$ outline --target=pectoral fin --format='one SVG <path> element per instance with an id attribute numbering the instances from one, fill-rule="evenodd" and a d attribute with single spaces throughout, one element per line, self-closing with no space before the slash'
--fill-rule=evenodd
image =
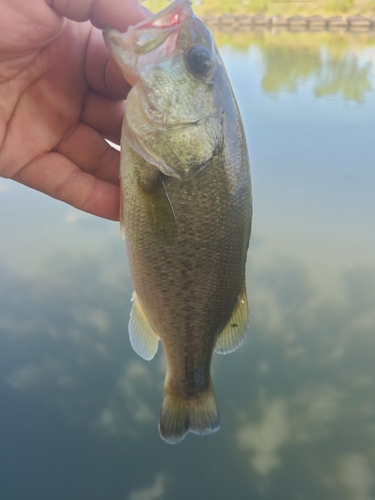
<path id="1" fill-rule="evenodd" d="M 177 225 L 172 205 L 164 182 L 162 178 L 162 174 L 158 174 L 150 186 L 140 186 L 143 192 L 144 201 L 146 205 L 147 214 L 150 224 L 158 239 L 167 245 L 175 242 L 178 236 Z"/>
<path id="2" fill-rule="evenodd" d="M 235 351 L 243 342 L 246 335 L 248 324 L 248 305 L 245 284 L 244 284 L 242 292 L 238 299 L 229 321 L 217 339 L 215 347 L 215 352 L 222 354 L 226 354 Z"/>
<path id="3" fill-rule="evenodd" d="M 152 328 L 143 310 L 135 291 L 133 294 L 133 304 L 130 316 L 129 327 L 129 335 L 131 344 L 135 352 L 140 356 L 146 360 L 151 360 L 157 352 L 159 338 Z"/>

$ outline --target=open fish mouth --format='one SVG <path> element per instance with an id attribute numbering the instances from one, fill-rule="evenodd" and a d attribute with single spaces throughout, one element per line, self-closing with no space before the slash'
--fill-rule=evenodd
<path id="1" fill-rule="evenodd" d="M 192 0 L 181 0 L 176 2 L 174 2 L 170 5 L 158 13 L 155 14 L 151 17 L 141 22 L 136 26 L 139 28 L 149 27 L 162 28 L 177 26 L 183 24 L 191 16 L 192 12 Z"/>
<path id="2" fill-rule="evenodd" d="M 170 57 L 175 51 L 179 33 L 184 26 L 193 14 L 191 0 L 181 0 L 170 5 L 160 12 L 155 14 L 134 26 L 130 26 L 125 34 L 106 26 L 103 30 L 104 37 L 107 43 L 120 53 L 121 51 L 123 61 L 128 71 L 135 75 L 138 75 L 138 67 L 144 67 L 152 62 L 156 57 L 159 61 Z M 126 58 L 123 54 L 127 54 Z"/>

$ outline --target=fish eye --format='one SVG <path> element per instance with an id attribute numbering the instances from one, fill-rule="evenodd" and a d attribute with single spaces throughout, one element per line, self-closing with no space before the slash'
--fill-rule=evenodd
<path id="1" fill-rule="evenodd" d="M 191 71 L 195 74 L 201 76 L 205 76 L 213 69 L 215 61 L 213 56 L 209 49 L 203 45 L 197 44 L 192 47 L 188 52 L 186 58 L 187 63 Z"/>

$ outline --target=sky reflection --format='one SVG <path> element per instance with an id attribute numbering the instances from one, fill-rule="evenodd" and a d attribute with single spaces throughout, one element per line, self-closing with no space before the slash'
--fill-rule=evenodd
<path id="1" fill-rule="evenodd" d="M 8 500 L 113 500 L 204 499 L 339 500 L 372 500 L 375 496 L 374 474 L 375 466 L 375 317 L 374 152 L 375 107 L 373 46 L 344 44 L 329 50 L 323 39 L 316 50 L 307 38 L 292 45 L 292 39 L 274 36 L 271 41 L 254 40 L 244 48 L 222 44 L 222 51 L 241 108 L 250 145 L 255 214 L 247 277 L 251 324 L 247 342 L 232 355 L 214 357 L 213 376 L 221 417 L 221 431 L 205 438 L 192 435 L 180 446 L 168 446 L 158 437 L 157 426 L 165 369 L 162 351 L 150 363 L 143 361 L 132 351 L 126 334 L 132 288 L 129 280 L 124 247 L 117 225 L 80 213 L 56 201 L 5 180 L 0 179 L 0 373 L 0 492 Z M 353 92 L 350 87 L 357 79 L 359 87 Z"/>

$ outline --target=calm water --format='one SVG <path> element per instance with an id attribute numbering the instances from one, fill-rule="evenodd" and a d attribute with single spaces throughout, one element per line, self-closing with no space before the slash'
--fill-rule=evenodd
<path id="1" fill-rule="evenodd" d="M 375 491 L 375 37 L 365 35 L 293 34 L 242 35 L 216 35 L 241 108 L 249 143 L 254 193 L 254 227 L 249 256 L 247 280 L 252 326 L 244 347 L 229 356 L 214 356 L 213 375 L 221 417 L 221 431 L 208 437 L 189 435 L 181 445 L 169 446 L 158 437 L 157 424 L 165 368 L 161 351 L 151 363 L 141 360 L 131 349 L 126 332 L 132 287 L 128 279 L 124 247 L 117 224 L 91 217 L 12 182 L 0 180 L 0 500 L 230 500 L 319 500 L 374 500 Z"/>

